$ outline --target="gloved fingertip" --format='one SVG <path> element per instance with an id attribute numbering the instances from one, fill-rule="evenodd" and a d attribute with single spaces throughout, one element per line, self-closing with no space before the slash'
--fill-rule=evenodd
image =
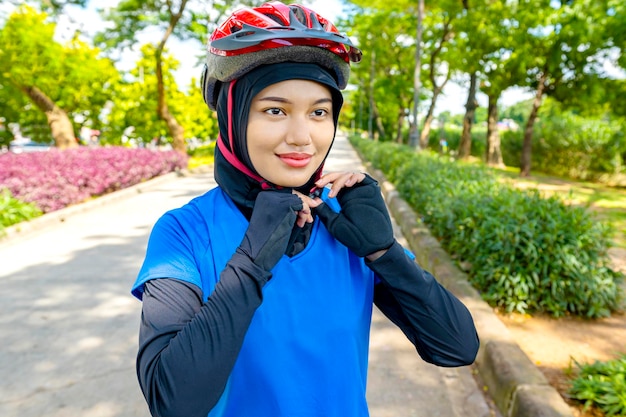
<path id="1" fill-rule="evenodd" d="M 333 215 L 337 215 L 328 205 L 322 202 L 319 206 L 318 206 L 312 209 L 322 220 L 327 220 L 333 217 Z"/>

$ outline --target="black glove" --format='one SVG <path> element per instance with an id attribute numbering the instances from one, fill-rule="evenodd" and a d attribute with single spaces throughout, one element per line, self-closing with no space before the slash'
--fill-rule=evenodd
<path id="1" fill-rule="evenodd" d="M 365 180 L 350 187 L 342 188 L 338 193 L 337 198 L 341 206 L 341 213 L 336 213 L 324 203 L 314 209 L 329 231 L 337 240 L 345 245 L 357 255 L 363 257 L 383 249 L 387 249 L 395 242 L 391 221 L 378 184 L 373 178 L 366 174 Z"/>
<path id="2" fill-rule="evenodd" d="M 262 191 L 257 196 L 247 231 L 237 251 L 247 256 L 253 263 L 267 271 L 271 270 L 278 262 L 286 250 L 297 216 L 297 212 L 304 207 L 299 197 L 290 192 L 272 191 Z"/>

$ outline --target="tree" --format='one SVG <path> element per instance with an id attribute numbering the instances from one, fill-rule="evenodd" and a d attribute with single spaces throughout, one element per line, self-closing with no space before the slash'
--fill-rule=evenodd
<path id="1" fill-rule="evenodd" d="M 471 154 L 471 141 L 472 143 L 471 134 L 472 128 L 475 118 L 475 114 L 478 103 L 476 98 L 477 92 L 477 72 L 475 71 L 470 74 L 470 80 L 467 100 L 465 106 L 465 112 L 462 125 L 462 132 L 460 140 L 458 153 L 459 159 L 467 159 Z"/>
<path id="2" fill-rule="evenodd" d="M 367 106 L 359 106 L 354 115 L 361 129 L 366 118 L 370 120 L 368 127 L 373 136 L 380 136 L 384 138 L 394 138 L 398 142 L 403 142 L 403 127 L 406 120 L 406 110 L 411 106 L 411 81 L 404 75 L 413 69 L 414 59 L 412 39 L 404 34 L 411 32 L 414 23 L 411 14 L 389 8 L 385 10 L 370 10 L 360 9 L 354 14 L 358 17 L 349 22 L 338 22 L 351 27 L 349 34 L 359 39 L 358 46 L 364 50 L 363 60 L 357 65 L 352 66 L 351 83 L 361 87 L 349 93 L 352 102 L 367 103 Z M 367 117 L 362 113 L 367 111 Z"/>
<path id="3" fill-rule="evenodd" d="M 425 43 L 424 48 L 429 53 L 428 68 L 428 78 L 432 87 L 431 98 L 420 136 L 419 144 L 421 149 L 427 148 L 430 131 L 430 126 L 432 122 L 437 101 L 445 86 L 450 79 L 452 71 L 449 54 L 451 50 L 448 47 L 449 42 L 454 36 L 454 29 L 453 22 L 458 17 L 459 9 L 457 0 L 449 3 L 438 4 L 438 7 L 430 9 L 428 24 L 429 30 L 426 32 L 428 36 Z"/>
<path id="4" fill-rule="evenodd" d="M 145 145 L 150 144 L 154 139 L 159 140 L 169 134 L 167 126 L 154 110 L 157 106 L 157 80 L 155 66 L 155 45 L 147 44 L 141 48 L 142 56 L 137 62 L 135 67 L 124 76 L 125 81 L 119 84 L 113 96 L 113 102 L 110 112 L 107 116 L 107 125 L 103 129 L 103 135 L 113 138 L 113 143 L 119 144 L 125 141 L 131 141 Z M 166 52 L 162 55 L 163 69 L 163 80 L 167 93 L 167 99 L 172 113 L 190 137 L 193 136 L 204 140 L 217 137 L 217 123 L 213 114 L 209 111 L 202 97 L 202 92 L 198 80 L 193 80 L 187 94 L 180 91 L 172 74 L 173 70 L 177 69 L 179 62 Z"/>
<path id="5" fill-rule="evenodd" d="M 480 84 L 480 90 L 488 96 L 487 117 L 487 132 L 484 159 L 489 166 L 504 166 L 501 148 L 501 141 L 498 127 L 499 113 L 499 101 L 504 90 L 523 81 L 524 77 L 523 65 L 519 65 L 515 58 L 519 56 L 518 52 L 525 41 L 524 34 L 520 32 L 513 20 L 514 13 L 509 2 L 496 2 L 474 1 L 472 11 L 481 16 L 477 18 L 475 29 L 471 35 L 471 44 L 474 48 L 472 56 L 477 57 L 481 68 L 479 72 Z"/>
<path id="6" fill-rule="evenodd" d="M 585 90 L 602 70 L 603 53 L 611 44 L 605 28 L 615 27 L 616 15 L 608 2 L 598 2 L 591 0 L 570 1 L 526 0 L 519 3 L 515 16 L 523 32 L 528 34 L 524 49 L 520 51 L 520 65 L 527 69 L 527 79 L 526 84 L 536 90 L 533 104 L 525 126 L 520 171 L 521 176 L 530 176 L 533 129 L 545 94 L 564 97 L 579 94 L 586 94 Z M 574 89 L 578 85 L 587 87 Z"/>
<path id="7" fill-rule="evenodd" d="M 415 59 L 414 82 L 413 103 L 411 115 L 410 136 L 409 142 L 412 147 L 416 147 L 419 143 L 418 140 L 421 136 L 419 130 L 419 122 L 418 118 L 419 114 L 419 104 L 421 89 L 421 72 L 422 62 L 421 58 L 422 52 L 423 22 L 425 11 L 425 0 L 418 0 L 417 16 L 416 45 Z"/>
<path id="8" fill-rule="evenodd" d="M 200 45 L 205 43 L 208 29 L 214 25 L 228 9 L 238 3 L 232 0 L 215 1 L 205 0 L 180 0 L 176 1 L 168 0 L 122 0 L 116 7 L 103 13 L 105 19 L 113 23 L 113 27 L 97 36 L 97 42 L 110 48 L 125 48 L 134 45 L 137 41 L 138 37 L 148 29 L 153 30 L 158 29 L 160 38 L 155 42 L 155 68 L 157 83 L 157 99 L 156 110 L 158 115 L 166 124 L 174 149 L 182 153 L 186 153 L 185 135 L 183 127 L 172 112 L 168 104 L 167 95 L 167 87 L 164 81 L 163 53 L 170 37 L 175 37 L 183 41 L 196 40 Z"/>
<path id="9" fill-rule="evenodd" d="M 494 48 L 495 33 L 500 26 L 498 9 L 502 4 L 489 4 L 482 0 L 474 0 L 470 5 L 468 1 L 463 1 L 463 13 L 456 23 L 456 30 L 458 34 L 455 38 L 455 44 L 459 58 L 454 68 L 465 74 L 469 74 L 469 85 L 462 125 L 463 127 L 459 145 L 459 159 L 465 159 L 471 156 L 472 141 L 471 134 L 478 106 L 477 96 L 479 80 L 483 75 L 484 67 L 484 59 Z"/>
<path id="10" fill-rule="evenodd" d="M 102 33 L 97 38 L 98 42 L 108 47 L 132 45 L 136 40 L 137 35 L 149 25 L 158 25 L 163 30 L 160 40 L 156 42 L 155 53 L 155 69 L 157 81 L 157 96 L 156 111 L 158 115 L 166 124 L 173 141 L 173 148 L 182 153 L 186 153 L 186 148 L 183 128 L 171 113 L 167 104 L 163 70 L 163 53 L 167 42 L 170 36 L 180 29 L 179 24 L 187 6 L 187 0 L 182 0 L 175 5 L 170 1 L 159 1 L 123 0 L 114 8 L 105 13 L 105 19 L 110 21 L 115 25 L 112 29 Z"/>
<path id="11" fill-rule="evenodd" d="M 45 117 L 56 146 L 62 149 L 77 146 L 73 123 L 71 116 L 83 115 L 83 119 L 96 119 L 107 100 L 106 88 L 117 80 L 118 72 L 109 60 L 98 58 L 99 51 L 88 46 L 76 36 L 64 46 L 54 40 L 55 23 L 49 22 L 47 14 L 38 12 L 31 7 L 24 6 L 17 9 L 8 19 L 0 31 L 0 83 L 3 87 L 2 94 L 14 94 L 18 92 L 26 96 L 30 101 Z M 22 122 L 27 118 L 21 112 L 32 110 L 24 103 L 19 103 L 13 100 L 13 105 L 18 106 L 11 117 L 19 118 L 8 121 L 21 123 L 22 127 L 27 128 Z"/>

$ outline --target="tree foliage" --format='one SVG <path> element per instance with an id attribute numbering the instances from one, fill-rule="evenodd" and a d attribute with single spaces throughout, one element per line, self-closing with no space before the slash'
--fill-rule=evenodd
<path id="1" fill-rule="evenodd" d="M 100 51 L 88 45 L 77 36 L 63 44 L 56 41 L 54 35 L 56 25 L 47 15 L 31 7 L 24 6 L 17 9 L 7 20 L 0 31 L 0 91 L 3 115 L 7 123 L 19 123 L 27 133 L 30 127 L 35 127 L 30 133 L 41 140 L 50 141 L 53 137 L 58 146 L 66 147 L 75 140 L 74 131 L 83 124 L 99 127 L 100 121 L 98 117 L 109 98 L 111 88 L 118 80 L 118 72 L 111 60 L 100 57 Z M 63 116 L 68 127 L 61 132 L 55 127 L 63 123 Z M 42 127 L 49 124 L 53 131 Z"/>
<path id="2" fill-rule="evenodd" d="M 359 39 L 359 47 L 364 51 L 363 60 L 358 64 L 352 66 L 351 82 L 356 88 L 351 94 L 354 118 L 352 120 L 357 128 L 376 132 L 383 137 L 394 138 L 398 141 L 403 141 L 404 120 L 412 101 L 412 80 L 406 74 L 412 74 L 414 69 L 414 44 L 413 39 L 403 34 L 415 29 L 412 15 L 399 9 L 385 11 L 360 11 L 350 22 L 341 22 L 341 24 L 351 28 L 350 35 Z"/>
<path id="3" fill-rule="evenodd" d="M 146 49 L 137 69 L 122 75 L 80 34 L 63 44 L 54 40 L 54 21 L 71 6 L 86 5 L 84 0 L 30 0 L 35 5 L 51 14 L 26 19 L 23 6 L 21 20 L 9 30 L 4 30 L 11 20 L 3 22 L 0 70 L 0 117 L 3 124 L 18 123 L 29 136 L 50 140 L 50 119 L 40 107 L 42 98 L 67 114 L 72 130 L 85 126 L 101 130 L 106 141 L 119 143 L 124 136 L 141 141 L 163 136 L 172 141 L 172 120 L 189 137 L 210 138 L 216 133 L 214 116 L 205 108 L 196 79 L 183 93 L 173 80 L 176 54 L 167 53 L 167 40 L 171 37 L 198 44 L 198 60 L 202 59 L 207 35 L 239 2 L 232 0 L 212 2 L 204 0 L 124 0 L 100 11 L 110 28 L 96 38 L 97 43 L 112 57 L 122 49 L 150 43 L 151 53 Z M 471 138 L 472 121 L 480 124 L 491 118 L 486 144 L 480 144 L 481 149 L 492 149 L 498 130 L 496 123 L 503 115 L 499 97 L 512 86 L 536 92 L 536 98 L 521 112 L 515 109 L 515 119 L 526 128 L 528 138 L 533 138 L 535 119 L 546 125 L 542 104 L 546 96 L 563 103 L 563 111 L 572 110 L 576 115 L 614 121 L 626 115 L 625 94 L 626 5 L 620 0 L 593 1 L 523 0 L 513 2 L 501 0 L 439 1 L 427 0 L 424 18 L 419 105 L 425 120 L 438 101 L 438 90 L 449 76 L 466 88 L 470 79 L 476 79 L 477 94 L 486 94 L 490 98 L 489 112 L 480 108 L 474 111 L 476 100 L 468 96 L 456 98 L 462 103 L 469 103 L 466 117 L 467 137 Z M 415 86 L 412 78 L 416 68 L 416 25 L 417 3 L 413 1 L 356 0 L 344 3 L 345 12 L 336 23 L 344 32 L 348 32 L 364 52 L 363 62 L 354 66 L 341 121 L 380 139 L 406 143 Z M 11 135 L 5 130 L 0 133 L 0 141 L 7 141 Z M 528 156 L 535 144 L 527 139 Z M 40 12 L 31 7 L 33 17 Z"/>
<path id="4" fill-rule="evenodd" d="M 72 5 L 77 6 L 84 7 L 89 0 L 34 0 L 30 2 L 37 5 L 38 5 L 42 10 L 53 15 L 57 15 L 63 12 L 66 7 Z M 17 6 L 25 5 L 23 0 L 9 0 L 9 2 Z"/>
<path id="5" fill-rule="evenodd" d="M 196 40 L 200 45 L 206 42 L 208 30 L 213 27 L 226 11 L 236 4 L 231 0 L 218 1 L 200 0 L 180 0 L 176 1 L 166 0 L 123 0 L 114 8 L 107 9 L 102 11 L 104 18 L 114 26 L 95 37 L 98 44 L 103 45 L 109 49 L 124 49 L 136 44 L 140 35 L 149 32 L 154 35 L 154 62 L 157 85 L 156 94 L 156 112 L 165 123 L 174 148 L 183 154 L 186 150 L 184 128 L 170 107 L 165 79 L 167 75 L 163 66 L 163 55 L 168 40 L 171 36 L 183 41 Z"/>
<path id="6" fill-rule="evenodd" d="M 149 144 L 156 139 L 162 144 L 171 142 L 167 138 L 169 133 L 165 122 L 159 118 L 155 110 L 157 106 L 157 82 L 155 68 L 155 47 L 151 44 L 146 44 L 141 48 L 142 54 L 135 67 L 124 75 L 124 81 L 119 84 L 114 94 L 111 109 L 107 117 L 107 124 L 103 128 L 103 135 L 108 142 L 118 144 L 132 141 L 138 144 Z M 164 74 L 164 81 L 167 93 L 167 99 L 173 114 L 180 122 L 189 137 L 195 137 L 202 141 L 217 137 L 217 125 L 216 121 L 203 100 L 198 80 L 193 80 L 188 92 L 184 94 L 177 85 L 172 72 L 178 68 L 179 62 L 167 53 L 163 56 Z"/>

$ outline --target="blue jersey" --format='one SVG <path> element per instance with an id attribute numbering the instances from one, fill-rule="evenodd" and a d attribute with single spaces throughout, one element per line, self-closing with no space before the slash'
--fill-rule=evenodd
<path id="1" fill-rule="evenodd" d="M 315 220 L 310 239 L 304 250 L 292 257 L 283 256 L 272 272 L 274 277 L 263 287 L 263 302 L 255 313 L 224 392 L 209 416 L 361 417 L 368 416 L 365 394 L 366 390 L 369 334 L 373 301 L 374 274 L 363 261 L 332 237 L 320 221 Z M 155 278 L 172 278 L 189 282 L 201 288 L 205 300 L 211 295 L 222 271 L 243 238 L 249 222 L 219 186 L 178 209 L 169 212 L 161 218 L 154 228 L 145 260 L 132 292 L 141 299 L 144 283 Z M 337 211 L 336 200 L 327 198 L 325 193 L 323 199 Z"/>

